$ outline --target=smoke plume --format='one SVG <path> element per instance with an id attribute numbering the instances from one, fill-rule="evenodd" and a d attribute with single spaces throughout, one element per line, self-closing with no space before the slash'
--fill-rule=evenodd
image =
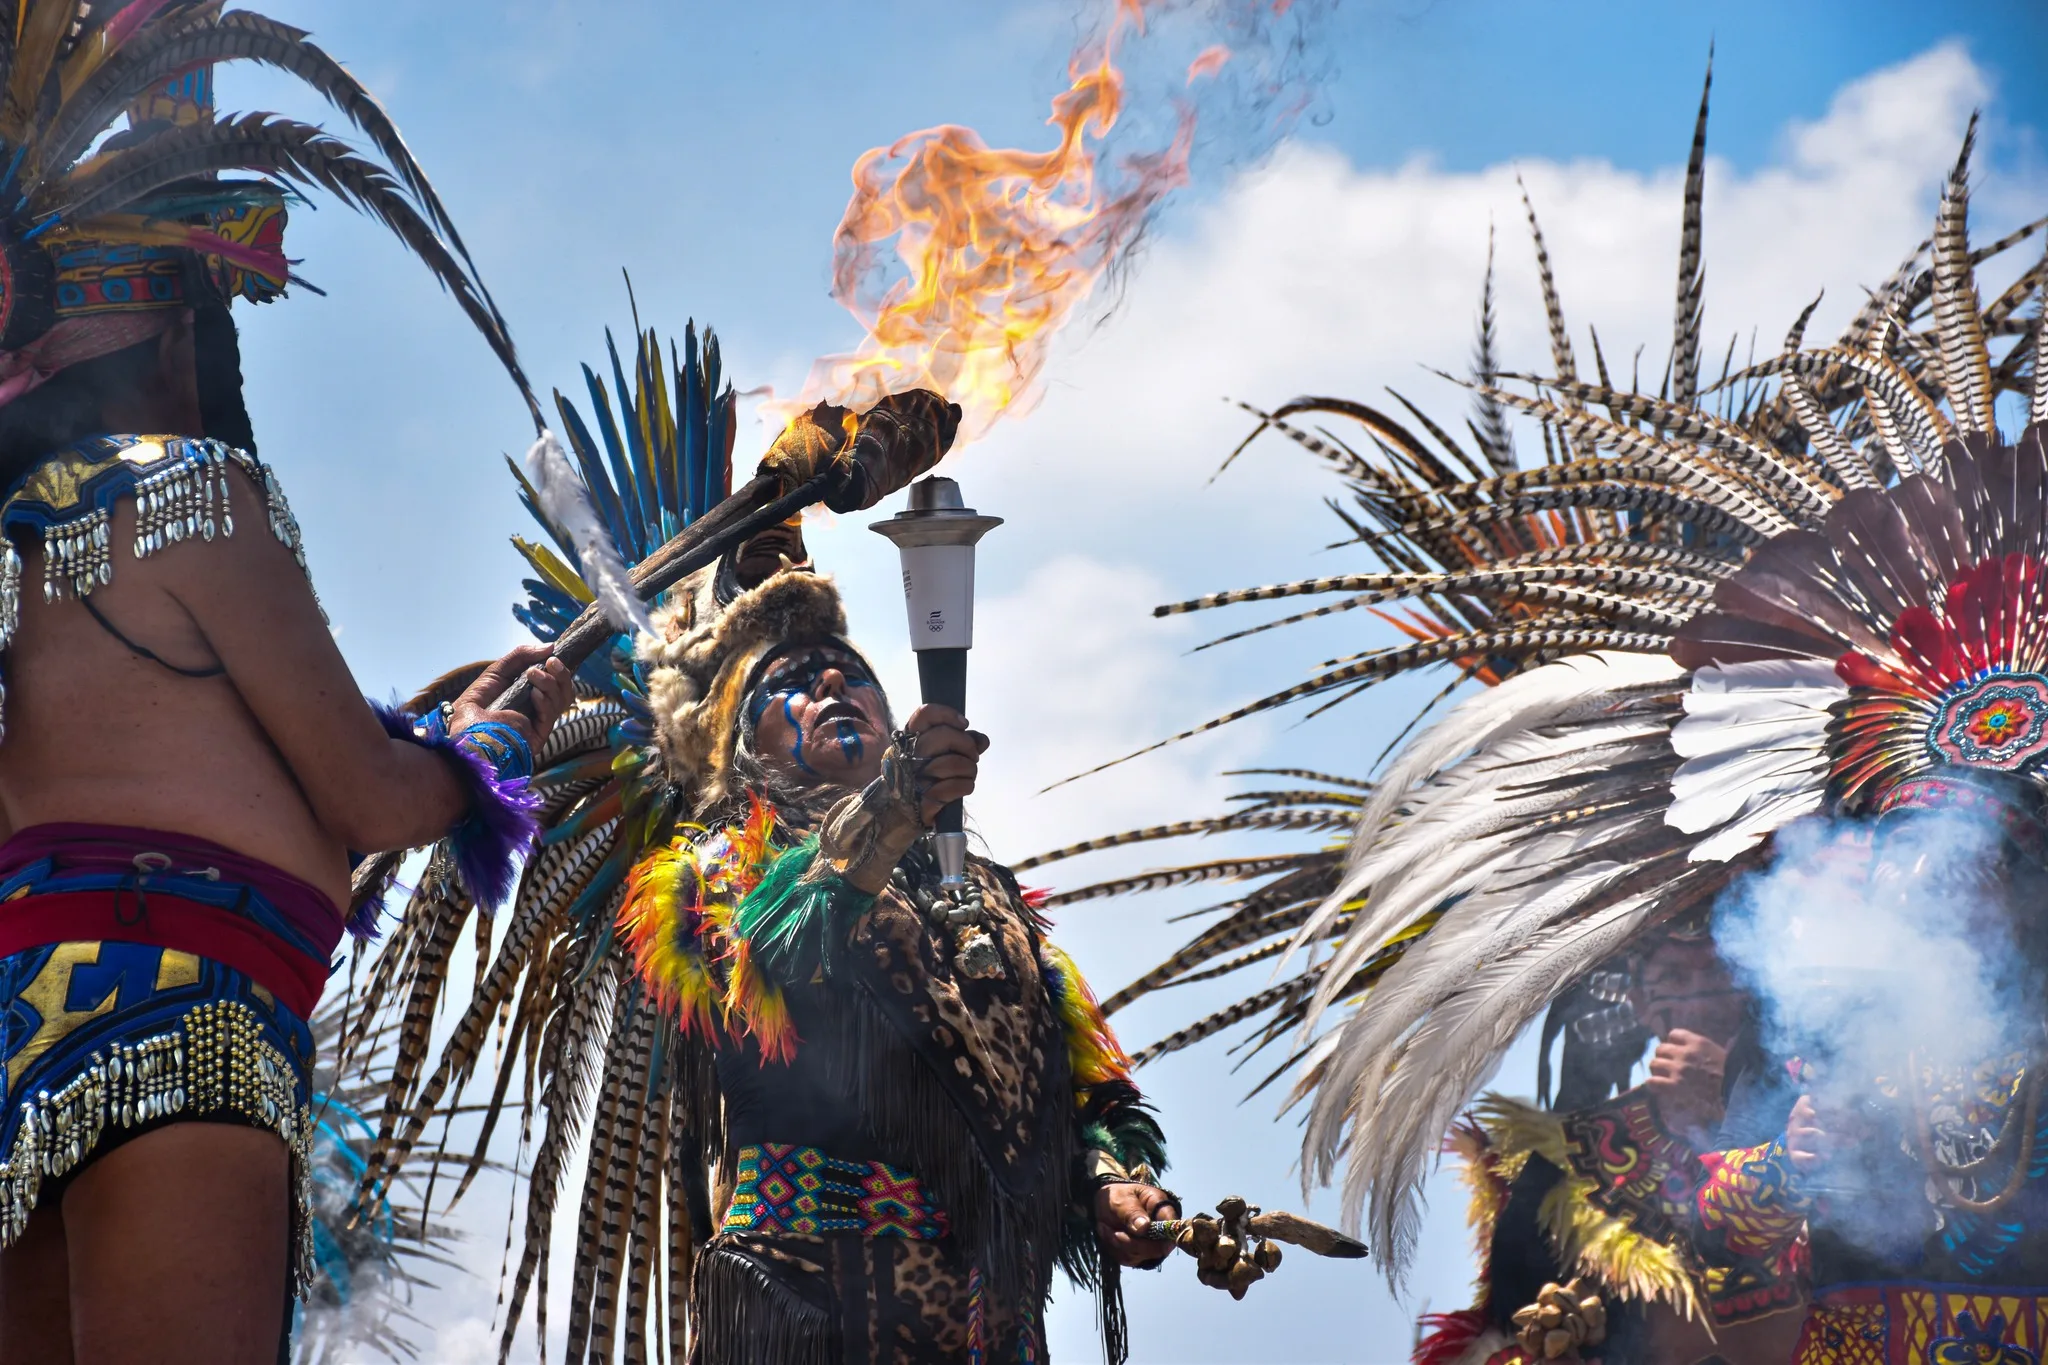
<path id="1" fill-rule="evenodd" d="M 1868 823 L 1814 820 L 1779 831 L 1771 867 L 1737 881 L 1716 909 L 1715 942 L 1759 1004 L 1765 1049 L 1774 1064 L 1797 1059 L 1800 1085 L 1820 1109 L 1823 1127 L 1838 1139 L 1834 1155 L 1814 1183 L 1830 1200 L 1817 1217 L 1833 1232 L 1875 1253 L 1906 1252 L 1935 1225 L 1920 1164 L 1928 1118 L 1926 1094 L 1935 1078 L 1990 1063 L 2039 1043 L 2042 1011 L 2030 918 L 2043 918 L 2040 873 L 2003 849 L 2000 828 L 1987 817 L 1964 812 L 1928 811 L 1890 820 L 1874 835 Z M 1969 1146 L 1980 1141 L 1961 1123 L 1945 1141 Z"/>

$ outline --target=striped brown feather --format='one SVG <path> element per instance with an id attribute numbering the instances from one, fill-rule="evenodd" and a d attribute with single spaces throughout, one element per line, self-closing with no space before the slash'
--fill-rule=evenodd
<path id="1" fill-rule="evenodd" d="M 387 1090 L 386 1110 L 369 1160 L 372 1169 L 395 1170 L 405 1151 L 394 1143 L 394 1128 L 416 1094 L 419 1076 L 424 1067 L 435 1012 L 445 986 L 448 958 L 470 913 L 471 900 L 444 866 L 431 866 L 425 880 L 433 883 L 426 904 L 432 917 L 426 932 L 418 938 L 417 963 L 408 974 L 409 987 Z"/>
<path id="2" fill-rule="evenodd" d="M 588 976 L 565 975 L 575 986 L 558 998 L 544 1041 L 544 1093 L 539 1106 L 545 1117 L 543 1137 L 536 1147 L 527 1182 L 527 1214 L 524 1239 L 501 1334 L 500 1361 L 508 1362 L 529 1294 L 534 1300 L 536 1338 L 546 1341 L 550 1234 L 568 1156 L 586 1120 L 585 1102 L 594 1083 L 589 1071 L 602 1054 L 601 1035 L 618 983 L 617 973 L 602 962 Z"/>
<path id="3" fill-rule="evenodd" d="M 502 943 L 487 975 L 479 981 L 430 1078 L 408 1105 L 406 1125 L 397 1139 L 380 1143 L 380 1149 L 401 1158 L 420 1134 L 451 1083 L 459 1090 L 468 1079 L 497 1005 L 531 963 L 530 951 L 537 935 L 548 930 L 565 912 L 576 890 L 607 854 L 613 827 L 609 825 L 573 845 L 557 845 L 542 849 L 525 877 Z M 529 896 L 527 886 L 536 884 L 552 893 Z"/>
<path id="4" fill-rule="evenodd" d="M 1142 1066 L 1161 1057 L 1194 1045 L 1243 1021 L 1277 1006 L 1306 996 L 1319 978 L 1321 968 L 1316 968 L 1255 993 L 1180 1030 L 1132 1054 L 1133 1066 Z"/>
<path id="5" fill-rule="evenodd" d="M 1749 523 L 1755 512 L 1747 507 L 1741 516 L 1714 505 L 1718 494 L 1678 494 L 1659 484 L 1625 483 L 1562 487 L 1522 494 L 1502 503 L 1483 506 L 1412 527 L 1419 534 L 1435 529 L 1453 529 L 1555 509 L 1594 507 L 1691 522 L 1708 532 L 1752 546 L 1790 526 L 1763 531 Z"/>
<path id="6" fill-rule="evenodd" d="M 1744 473 L 1758 477 L 1775 490 L 1823 510 L 1833 502 L 1834 492 L 1827 484 L 1818 465 L 1806 456 L 1774 448 L 1738 424 L 1709 413 L 1643 395 L 1627 393 L 1575 381 L 1552 381 L 1533 376 L 1506 376 L 1608 407 L 1612 411 L 1652 426 L 1663 436 L 1707 446 L 1732 456 Z"/>
<path id="7" fill-rule="evenodd" d="M 1322 827 L 1324 817 L 1297 813 L 1265 812 L 1239 812 L 1202 820 L 1150 827 L 1097 838 L 1029 857 L 1008 865 L 1013 872 L 1023 872 L 1090 853 L 1170 838 L 1253 829 L 1313 829 Z"/>
<path id="8" fill-rule="evenodd" d="M 1052 785 L 1047 791 L 1183 740 L 1296 701 L 1362 682 L 1376 682 L 1422 667 L 1469 657 L 1524 654 L 1550 650 L 1662 653 L 1671 635 L 1594 625 L 1561 627 L 1516 625 L 1497 630 L 1473 632 L 1378 651 L 1123 756 Z M 1617 502 L 1631 507 L 1653 509 L 1697 505 L 1654 490 L 1617 490 Z M 1732 535 L 1741 529 L 1730 523 L 1725 529 Z M 1602 493 L 1604 489 L 1564 491 Z"/>
<path id="9" fill-rule="evenodd" d="M 1671 397 L 1681 404 L 1691 404 L 1698 394 L 1700 335 L 1703 306 L 1704 270 L 1702 259 L 1702 234 L 1706 140 L 1712 76 L 1711 45 L 1689 157 L 1684 188 L 1673 343 Z"/>
<path id="10" fill-rule="evenodd" d="M 1369 794 L 1374 784 L 1369 780 L 1341 776 L 1308 769 L 1255 767 L 1251 768 L 1224 770 L 1222 776 L 1272 776 L 1318 782 L 1331 786 Z"/>
<path id="11" fill-rule="evenodd" d="M 1709 504 L 1770 535 L 1792 527 L 1800 517 L 1802 507 L 1789 504 L 1757 476 L 1725 462 L 1715 453 L 1697 446 L 1677 445 L 1628 424 L 1504 390 L 1499 393 L 1504 404 L 1552 424 L 1571 435 L 1585 449 L 1611 450 L 1626 460 L 1649 466 L 1641 477 L 1653 480 L 1670 480 L 1706 499 Z M 1606 472 L 1611 460 L 1579 459 L 1534 468 L 1498 481 L 1504 492 L 1554 480 L 1558 485 L 1628 475 Z M 1799 500 L 1811 522 L 1826 511 L 1828 501 L 1817 494 Z"/>
<path id="12" fill-rule="evenodd" d="M 1565 379 L 1576 378 L 1577 372 L 1572 347 L 1557 290 L 1551 261 L 1528 191 L 1518 175 L 1517 184 L 1522 196 L 1535 254 L 1552 355 L 1552 365 L 1556 376 Z"/>
<path id="13" fill-rule="evenodd" d="M 1294 903 L 1280 911 L 1262 915 L 1237 927 L 1234 932 L 1217 936 L 1204 934 L 1169 956 L 1167 960 L 1117 991 L 1103 1001 L 1104 1014 L 1113 1014 L 1145 995 L 1198 978 L 1195 974 L 1217 958 L 1258 940 L 1291 933 L 1303 923 L 1321 896 Z M 1267 946 L 1278 952 L 1286 947 L 1285 941 Z M 1332 879 L 1326 879 L 1325 892 L 1335 883 Z"/>
<path id="14" fill-rule="evenodd" d="M 593 1313 L 599 1293 L 598 1285 L 607 1229 L 616 1225 L 619 1209 L 611 1205 L 606 1186 L 607 1172 L 623 1139 L 623 1114 L 627 1088 L 623 1071 L 626 1027 L 616 1010 L 632 1008 L 623 1002 L 615 1007 L 604 1052 L 604 1063 L 589 1127 L 589 1139 L 571 1267 L 565 1347 L 565 1365 L 582 1365 L 593 1358 L 589 1350 Z"/>
<path id="15" fill-rule="evenodd" d="M 1495 344 L 1494 278 L 1495 231 L 1489 222 L 1487 258 L 1470 365 L 1473 382 L 1481 388 L 1493 385 L 1498 371 Z M 1487 461 L 1497 473 L 1509 472 L 1516 467 L 1513 437 L 1503 407 L 1480 392 L 1475 392 L 1471 426 L 1474 437 Z"/>
<path id="16" fill-rule="evenodd" d="M 621 993 L 624 1018 L 614 1015 L 611 1045 L 619 1060 L 614 1077 L 606 1081 L 607 1088 L 615 1090 L 617 1134 L 603 1165 L 600 1235 L 591 1282 L 591 1360 L 610 1362 L 615 1351 L 620 1290 L 632 1232 L 634 1173 L 643 1160 L 655 1011 L 634 983 Z M 591 1165 L 596 1166 L 595 1145 Z"/>
<path id="17" fill-rule="evenodd" d="M 1946 183 L 1936 222 L 1933 252 L 1933 304 L 1937 338 L 1946 395 L 1956 424 L 1967 434 L 1995 433 L 1989 359 L 1968 241 L 1968 174 L 1977 128 L 1977 115 L 1972 114 L 1957 161 Z"/>
<path id="18" fill-rule="evenodd" d="M 1741 372 L 1735 377 L 1764 376 L 1787 373 L 1808 377 L 1825 373 L 1834 365 L 1854 373 L 1863 384 L 1868 395 L 1896 411 L 1907 442 L 1920 451 L 1935 452 L 1948 437 L 1948 421 L 1919 388 L 1913 376 L 1884 354 L 1838 346 L 1763 360 Z"/>
<path id="19" fill-rule="evenodd" d="M 1300 855 L 1232 858 L 1151 871 L 1099 883 L 1072 891 L 1053 894 L 1045 899 L 1043 907 L 1049 909 L 1085 900 L 1218 880 L 1241 880 L 1269 874 L 1292 866 Z"/>

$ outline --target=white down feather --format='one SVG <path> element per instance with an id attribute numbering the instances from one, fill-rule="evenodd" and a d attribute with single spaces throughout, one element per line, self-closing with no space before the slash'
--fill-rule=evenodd
<path id="1" fill-rule="evenodd" d="M 1664 804 L 1655 797 L 1541 832 L 1546 817 L 1588 802 L 1586 783 L 1642 759 L 1672 761 L 1668 735 L 1681 712 L 1666 698 L 1682 689 L 1685 671 L 1666 656 L 1607 653 L 1574 658 L 1531 671 L 1469 700 L 1396 757 L 1361 816 L 1346 877 L 1318 914 L 1322 921 L 1363 894 L 1370 898 L 1322 975 L 1303 1041 L 1361 963 L 1419 916 L 1447 906 L 1440 922 L 1393 967 L 1346 1022 L 1307 1044 L 1317 1089 L 1305 1141 L 1304 1177 L 1329 1173 L 1340 1150 L 1349 1150 L 1344 1186 L 1344 1217 L 1354 1227 L 1371 1199 L 1373 1236 L 1397 1276 L 1416 1227 L 1416 1186 L 1454 1113 L 1487 1081 L 1508 1046 L 1562 989 L 1624 942 L 1660 895 L 1642 892 L 1579 920 L 1579 908 L 1640 865 L 1632 861 L 1582 862 L 1616 841 L 1661 829 Z"/>
<path id="2" fill-rule="evenodd" d="M 1522 951 L 1495 962 L 1475 965 L 1458 994 L 1440 1005 L 1387 1056 L 1341 1045 L 1309 1117 L 1308 1152 L 1325 1171 L 1341 1145 L 1347 1154 L 1341 1204 L 1345 1225 L 1357 1227 L 1371 1200 L 1368 1240 L 1396 1285 L 1411 1255 L 1420 1223 L 1419 1186 L 1446 1130 L 1462 1106 L 1490 1080 L 1511 1044 L 1565 987 L 1625 946 L 1664 892 L 1660 889 L 1632 895 L 1591 915 L 1546 929 Z M 1587 868 L 1560 881 L 1562 898 L 1578 902 L 1634 868 L 1611 863 Z M 1357 1014 L 1346 1028 L 1365 1028 L 1373 1011 Z"/>
<path id="3" fill-rule="evenodd" d="M 1599 715 L 1634 696 L 1673 686 L 1685 672 L 1667 656 L 1604 651 L 1570 657 L 1514 676 L 1465 700 L 1435 725 L 1415 736 L 1396 756 L 1378 780 L 1356 823 L 1347 873 L 1339 888 L 1318 907 L 1299 935 L 1297 943 L 1312 942 L 1331 918 L 1370 884 L 1356 874 L 1419 784 L 1431 781 L 1456 759 L 1482 750 L 1516 734 L 1546 726 L 1565 724 Z"/>
<path id="4" fill-rule="evenodd" d="M 1670 718 L 1629 717 L 1515 735 L 1464 761 L 1412 795 L 1411 814 L 1384 839 L 1380 850 L 1357 868 L 1358 887 L 1371 892 L 1365 908 L 1338 950 L 1311 1004 L 1311 1015 L 1333 1001 L 1351 972 L 1395 935 L 1443 901 L 1493 882 L 1534 820 L 1553 811 L 1560 802 L 1556 793 L 1525 790 L 1529 785 L 1607 768 L 1630 756 L 1645 742 L 1661 744 Z"/>
<path id="5" fill-rule="evenodd" d="M 1684 698 L 1685 715 L 1672 732 L 1671 745 L 1683 760 L 1672 778 L 1667 823 L 1684 833 L 1705 835 L 1689 853 L 1694 862 L 1721 862 L 1751 848 L 1768 834 L 1792 820 L 1820 809 L 1827 773 L 1826 736 L 1831 707 L 1849 694 L 1829 663 L 1813 660 L 1768 660 L 1707 667 L 1698 671 Z"/>

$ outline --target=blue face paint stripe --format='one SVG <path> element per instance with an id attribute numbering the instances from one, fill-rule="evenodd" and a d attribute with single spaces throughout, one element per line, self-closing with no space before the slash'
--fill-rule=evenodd
<path id="1" fill-rule="evenodd" d="M 807 669 L 793 677 L 779 673 L 770 680 L 763 683 L 749 704 L 749 723 L 757 726 L 761 717 L 777 697 L 809 696 L 815 688 L 819 677 L 826 668 L 836 668 L 841 672 L 846 692 L 858 689 L 877 690 L 880 684 L 864 675 L 848 675 L 846 669 L 857 666 L 847 662 L 820 659 L 815 661 L 819 666 Z"/>
<path id="2" fill-rule="evenodd" d="M 842 719 L 834 723 L 839 728 L 837 737 L 843 757 L 850 766 L 858 766 L 864 755 L 864 741 L 853 721 Z"/>
<path id="3" fill-rule="evenodd" d="M 801 771 L 814 776 L 819 776 L 803 756 L 803 728 L 794 715 L 793 703 L 797 693 L 784 694 L 783 705 L 784 715 L 793 735 L 791 757 Z"/>

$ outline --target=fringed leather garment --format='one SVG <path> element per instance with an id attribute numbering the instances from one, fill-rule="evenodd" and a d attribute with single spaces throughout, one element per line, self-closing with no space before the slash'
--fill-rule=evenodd
<path id="1" fill-rule="evenodd" d="M 815 840 L 773 854 L 773 816 L 759 806 L 748 823 L 673 848 L 674 861 L 636 877 L 623 916 L 643 978 L 690 1029 L 708 1028 L 727 1129 L 716 1231 L 695 1259 L 693 1299 L 697 1360 L 728 1365 L 844 1362 L 1033 1361 L 1044 1359 L 1042 1313 L 1056 1263 L 1090 1284 L 1102 1279 L 1079 1160 L 1083 1145 L 1103 1148 L 1123 1162 L 1160 1161 L 1158 1131 L 1140 1107 L 1099 1011 L 1006 870 L 976 859 L 969 866 L 984 912 L 978 925 L 948 924 L 929 857 L 913 849 L 883 893 L 872 898 L 831 877 L 801 904 L 777 892 L 817 855 Z M 680 934 L 692 940 L 680 955 L 657 951 Z"/>

